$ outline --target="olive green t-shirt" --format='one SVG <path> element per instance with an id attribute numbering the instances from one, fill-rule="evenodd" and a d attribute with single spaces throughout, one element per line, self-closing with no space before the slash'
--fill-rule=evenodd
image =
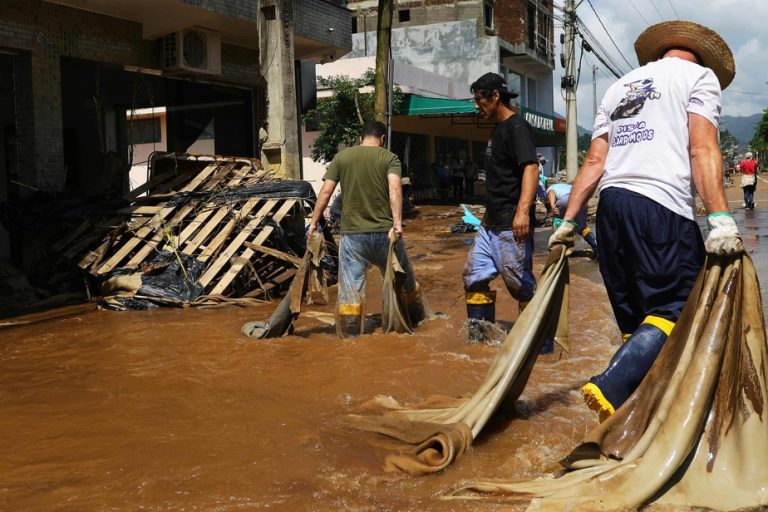
<path id="1" fill-rule="evenodd" d="M 341 226 L 341 234 L 371 232 L 387 232 L 393 227 L 393 220 L 389 199 L 388 174 L 401 175 L 401 165 L 397 155 L 383 148 L 375 146 L 356 146 L 342 151 L 335 156 L 322 180 L 332 180 L 340 183 L 343 199 Z"/>

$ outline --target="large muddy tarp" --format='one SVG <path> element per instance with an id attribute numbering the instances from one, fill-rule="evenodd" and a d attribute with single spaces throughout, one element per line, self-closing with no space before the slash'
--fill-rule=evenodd
<path id="1" fill-rule="evenodd" d="M 404 291 L 405 287 L 406 274 L 397 257 L 396 250 L 398 240 L 394 234 L 390 231 L 387 260 L 383 281 L 383 294 L 382 325 L 384 332 L 411 333 L 412 323 L 408 317 Z"/>
<path id="2" fill-rule="evenodd" d="M 546 264 L 535 295 L 509 332 L 498 356 L 491 366 L 484 380 L 471 398 L 451 399 L 432 397 L 418 408 L 405 408 L 390 401 L 379 400 L 378 405 L 390 409 L 380 416 L 366 416 L 354 415 L 344 419 L 344 423 L 353 428 L 373 433 L 375 438 L 372 442 L 389 445 L 393 452 L 386 457 L 385 469 L 419 475 L 434 473 L 446 468 L 470 446 L 480 433 L 492 415 L 503 403 L 515 400 L 522 393 L 543 343 L 552 338 L 567 350 L 569 346 L 567 336 L 567 314 L 569 273 L 566 255 L 563 247 L 552 251 Z"/>
<path id="3" fill-rule="evenodd" d="M 500 494 L 519 499 L 532 499 L 528 510 L 633 510 L 651 503 L 722 510 L 759 509 L 768 505 L 768 415 L 767 405 L 768 355 L 758 279 L 751 259 L 744 255 L 728 260 L 709 258 L 674 329 L 649 373 L 634 393 L 615 413 L 591 432 L 562 462 L 566 472 L 523 482 L 481 481 L 457 491 L 456 495 L 477 497 L 481 493 L 498 500 Z"/>
<path id="4" fill-rule="evenodd" d="M 289 334 L 293 331 L 293 322 L 299 317 L 302 301 L 306 298 L 307 304 L 312 304 L 313 296 L 318 293 L 322 295 L 323 299 L 327 303 L 328 297 L 325 275 L 321 264 L 326 255 L 326 243 L 322 234 L 315 232 L 306 243 L 306 250 L 301 263 L 292 281 L 288 292 L 276 309 L 267 321 L 254 321 L 246 323 L 241 327 L 241 332 L 250 337 L 260 339 L 274 338 Z"/>

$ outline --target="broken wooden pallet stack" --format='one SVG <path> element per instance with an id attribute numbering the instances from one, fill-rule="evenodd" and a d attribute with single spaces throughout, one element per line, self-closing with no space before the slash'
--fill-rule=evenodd
<path id="1" fill-rule="evenodd" d="M 277 248 L 276 231 L 282 233 L 281 223 L 289 221 L 303 231 L 306 201 L 314 201 L 314 194 L 307 183 L 280 180 L 272 172 L 263 169 L 257 160 L 179 155 L 168 155 L 153 166 L 153 179 L 126 197 L 129 204 L 103 219 L 87 219 L 54 245 L 54 249 L 94 277 L 97 282 L 116 272 L 139 271 L 150 266 L 157 253 L 171 251 L 180 262 L 189 257 L 203 263 L 203 272 L 196 280 L 203 289 L 203 295 L 243 296 L 257 289 L 262 297 L 267 291 L 291 281 L 297 255 Z M 235 286 L 239 276 L 249 284 Z"/>

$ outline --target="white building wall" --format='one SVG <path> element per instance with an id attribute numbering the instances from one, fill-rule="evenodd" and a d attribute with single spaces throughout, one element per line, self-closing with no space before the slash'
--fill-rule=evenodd
<path id="1" fill-rule="evenodd" d="M 478 37 L 478 25 L 475 19 L 460 21 L 392 29 L 392 52 L 395 59 L 462 83 L 471 84 L 476 78 L 489 71 L 499 72 L 499 37 Z M 353 50 L 347 57 L 365 57 L 365 40 L 367 36 L 368 56 L 376 54 L 376 36 L 375 32 L 353 34 Z M 468 90 L 461 97 L 471 96 Z"/>

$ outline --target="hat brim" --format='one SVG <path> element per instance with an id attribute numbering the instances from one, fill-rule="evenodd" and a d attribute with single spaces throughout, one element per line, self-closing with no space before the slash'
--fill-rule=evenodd
<path id="1" fill-rule="evenodd" d="M 634 44 L 637 57 L 640 65 L 660 59 L 666 51 L 672 48 L 686 48 L 696 53 L 704 66 L 712 69 L 719 81 L 722 89 L 726 88 L 735 77 L 735 64 L 732 51 L 722 37 L 712 30 L 704 26 L 689 21 L 675 20 L 660 23 L 650 26 L 640 34 Z"/>

